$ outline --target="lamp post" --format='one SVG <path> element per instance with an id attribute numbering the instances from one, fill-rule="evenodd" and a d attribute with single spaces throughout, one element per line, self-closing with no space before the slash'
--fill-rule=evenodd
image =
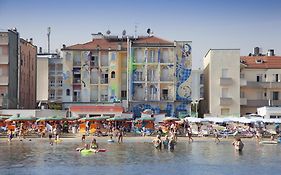
<path id="1" fill-rule="evenodd" d="M 193 105 L 195 105 L 195 117 L 198 117 L 198 109 L 197 109 L 199 101 L 197 100 L 195 100 L 190 103 Z"/>

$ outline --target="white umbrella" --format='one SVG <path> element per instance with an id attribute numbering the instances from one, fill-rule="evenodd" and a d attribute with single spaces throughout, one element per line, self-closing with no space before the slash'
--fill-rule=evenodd
<path id="1" fill-rule="evenodd" d="M 208 120 L 201 118 L 190 117 L 186 117 L 185 120 L 186 121 L 193 123 L 199 123 L 204 122 L 208 122 Z"/>

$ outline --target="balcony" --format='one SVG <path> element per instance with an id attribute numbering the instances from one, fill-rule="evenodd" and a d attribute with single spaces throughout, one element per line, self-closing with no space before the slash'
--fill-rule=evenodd
<path id="1" fill-rule="evenodd" d="M 162 95 L 160 98 L 161 100 L 166 101 L 172 101 L 173 100 L 172 96 L 170 96 L 166 94 L 167 95 Z"/>
<path id="2" fill-rule="evenodd" d="M 256 88 L 281 88 L 281 83 L 279 82 L 259 82 L 247 81 L 247 87 Z"/>
<path id="3" fill-rule="evenodd" d="M 2 37 L 0 37 L 0 45 L 8 45 L 8 36 L 4 37 L 6 36 Z"/>
<path id="4" fill-rule="evenodd" d="M 6 56 L 2 55 L 0 57 L 0 64 L 8 64 L 9 62 L 8 56 L 4 55 Z"/>
<path id="5" fill-rule="evenodd" d="M 80 67 L 81 66 L 81 62 L 79 61 L 73 61 L 73 67 Z"/>
<path id="6" fill-rule="evenodd" d="M 102 78 L 100 81 L 101 84 L 108 84 L 108 78 Z"/>
<path id="7" fill-rule="evenodd" d="M 79 78 L 74 78 L 73 80 L 73 84 L 80 84 L 81 83 L 81 79 Z"/>
<path id="8" fill-rule="evenodd" d="M 269 100 L 258 99 L 256 100 L 247 100 L 247 106 L 252 107 L 256 107 L 269 106 Z M 281 106 L 281 100 L 272 100 L 270 101 L 271 105 L 272 106 Z"/>
<path id="9" fill-rule="evenodd" d="M 221 97 L 220 100 L 220 106 L 228 106 L 232 104 L 232 98 L 226 97 Z"/>
<path id="10" fill-rule="evenodd" d="M 97 61 L 91 61 L 90 64 L 91 67 L 98 67 L 99 65 Z"/>
<path id="11" fill-rule="evenodd" d="M 240 98 L 240 105 L 247 105 L 247 99 L 245 98 Z"/>
<path id="12" fill-rule="evenodd" d="M 243 78 L 241 78 L 240 81 L 240 86 L 247 86 L 247 80 Z"/>
<path id="13" fill-rule="evenodd" d="M 8 85 L 8 76 L 0 76 L 0 85 Z"/>
<path id="14" fill-rule="evenodd" d="M 73 96 L 73 102 L 80 102 L 81 101 L 80 96 Z"/>
<path id="15" fill-rule="evenodd" d="M 160 81 L 168 81 L 173 82 L 175 80 L 171 77 L 173 76 L 168 76 L 166 77 L 162 76 L 161 78 L 160 76 Z"/>
<path id="16" fill-rule="evenodd" d="M 220 80 L 220 85 L 223 86 L 228 86 L 233 84 L 233 79 L 231 78 L 225 78 L 221 77 Z"/>

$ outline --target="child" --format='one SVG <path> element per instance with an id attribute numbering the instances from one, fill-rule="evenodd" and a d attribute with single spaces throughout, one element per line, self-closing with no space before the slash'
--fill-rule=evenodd
<path id="1" fill-rule="evenodd" d="M 85 140 L 85 134 L 83 134 L 81 139 L 83 143 Z"/>

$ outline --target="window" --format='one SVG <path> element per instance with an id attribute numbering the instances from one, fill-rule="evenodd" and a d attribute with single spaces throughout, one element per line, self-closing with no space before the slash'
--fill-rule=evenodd
<path id="1" fill-rule="evenodd" d="M 222 69 L 222 78 L 227 78 L 228 76 L 228 69 Z"/>
<path id="2" fill-rule="evenodd" d="M 279 100 L 279 92 L 275 91 L 273 93 L 273 100 Z"/>
<path id="3" fill-rule="evenodd" d="M 123 99 L 127 98 L 127 91 L 123 90 L 121 92 L 121 98 Z"/>
<path id="4" fill-rule="evenodd" d="M 111 96 L 113 96 L 114 98 L 115 94 L 115 90 L 113 88 L 111 91 Z"/>
<path id="5" fill-rule="evenodd" d="M 228 97 L 228 88 L 222 88 L 222 97 L 224 98 Z"/>
<path id="6" fill-rule="evenodd" d="M 115 78 L 115 71 L 112 71 L 111 74 L 111 78 Z"/>
<path id="7" fill-rule="evenodd" d="M 162 93 L 163 97 L 164 100 L 168 100 L 168 89 L 162 89 Z"/>
<path id="8" fill-rule="evenodd" d="M 70 89 L 66 89 L 66 96 L 70 96 Z"/>
<path id="9" fill-rule="evenodd" d="M 245 93 L 242 91 L 240 91 L 240 98 L 245 98 Z"/>
<path id="10" fill-rule="evenodd" d="M 114 52 L 112 52 L 111 57 L 111 61 L 115 61 L 116 59 L 116 53 Z"/>
<path id="11" fill-rule="evenodd" d="M 257 75 L 256 78 L 257 83 L 258 82 L 262 82 L 262 75 Z"/>
<path id="12" fill-rule="evenodd" d="M 4 54 L 3 53 L 3 51 L 1 50 L 3 50 L 1 46 L 0 48 L 0 55 Z"/>
<path id="13" fill-rule="evenodd" d="M 277 74 L 275 74 L 275 82 L 280 82 L 279 77 L 279 75 Z"/>
<path id="14" fill-rule="evenodd" d="M 221 115 L 229 115 L 230 109 L 228 108 L 222 108 L 221 111 Z"/>

